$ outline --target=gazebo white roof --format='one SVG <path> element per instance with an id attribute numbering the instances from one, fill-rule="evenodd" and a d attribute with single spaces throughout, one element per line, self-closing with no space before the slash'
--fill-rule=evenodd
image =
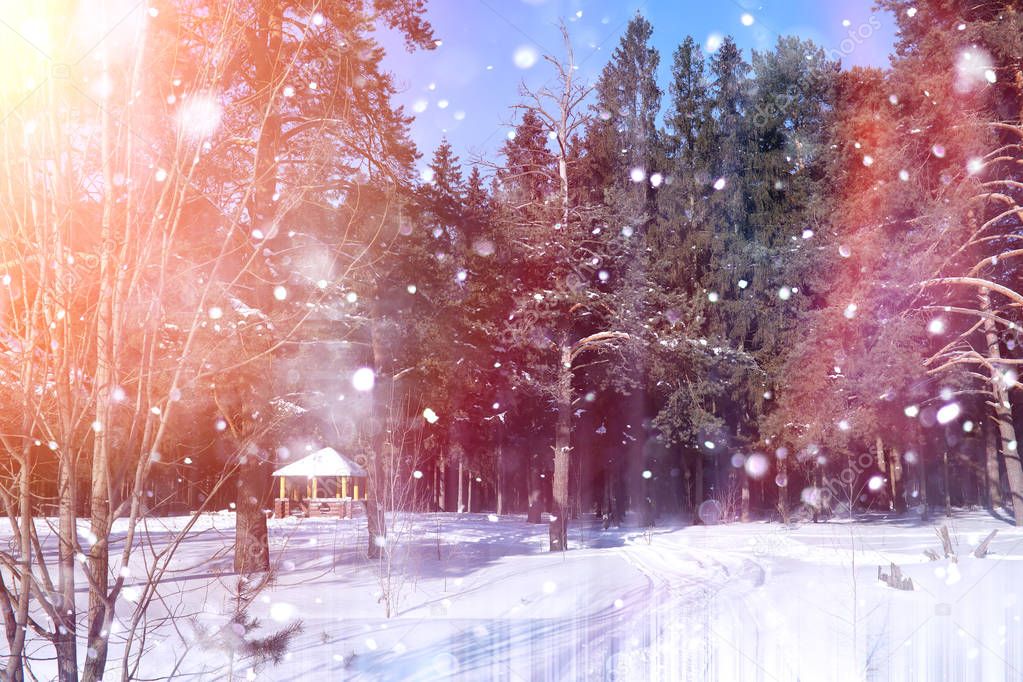
<path id="1" fill-rule="evenodd" d="M 367 472 L 361 467 L 328 446 L 289 464 L 273 472 L 273 476 L 278 477 L 368 477 Z"/>

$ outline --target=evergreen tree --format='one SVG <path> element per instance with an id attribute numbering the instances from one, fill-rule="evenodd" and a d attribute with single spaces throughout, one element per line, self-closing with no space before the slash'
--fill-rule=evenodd
<path id="1" fill-rule="evenodd" d="M 665 177 L 656 123 L 662 95 L 655 78 L 661 56 L 650 44 L 653 27 L 638 13 L 631 21 L 595 86 L 596 101 L 591 109 L 594 114 L 579 149 L 583 195 L 602 204 L 608 217 L 623 224 L 627 238 L 605 242 L 597 252 L 612 252 L 615 256 L 600 265 L 604 279 L 601 289 L 619 302 L 620 328 L 640 339 L 642 328 L 637 315 L 646 289 L 645 260 L 641 246 L 655 213 L 655 196 Z M 598 388 L 602 401 L 619 406 L 615 413 L 592 427 L 605 429 L 609 441 L 620 445 L 588 465 L 604 482 L 605 490 L 597 493 L 599 507 L 606 511 L 605 521 L 620 523 L 628 500 L 644 511 L 644 523 L 652 523 L 652 500 L 648 500 L 642 472 L 648 469 L 644 453 L 649 405 L 644 390 L 646 383 L 644 353 L 633 354 L 628 373 L 591 371 L 581 378 L 588 387 Z M 598 448 L 586 447 L 588 453 L 596 452 Z"/>
<path id="2" fill-rule="evenodd" d="M 649 45 L 654 27 L 638 13 L 629 23 L 623 36 L 594 86 L 596 101 L 593 106 L 595 115 L 587 131 L 585 145 L 587 154 L 588 186 L 600 197 L 602 193 L 625 194 L 634 204 L 631 208 L 639 218 L 648 207 L 652 194 L 648 178 L 658 172 L 657 136 L 656 119 L 660 108 L 661 92 L 655 79 L 660 60 L 658 51 Z"/>

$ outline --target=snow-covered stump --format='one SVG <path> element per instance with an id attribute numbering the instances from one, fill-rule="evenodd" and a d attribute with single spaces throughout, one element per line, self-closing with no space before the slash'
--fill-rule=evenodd
<path id="1" fill-rule="evenodd" d="M 884 573 L 882 567 L 879 566 L 877 570 L 878 580 L 885 583 L 895 589 L 913 592 L 914 588 L 912 579 L 903 575 L 901 569 L 894 563 L 890 563 L 890 573 Z"/>

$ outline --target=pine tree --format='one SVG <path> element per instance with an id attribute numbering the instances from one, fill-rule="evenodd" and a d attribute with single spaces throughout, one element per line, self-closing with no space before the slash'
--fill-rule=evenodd
<path id="1" fill-rule="evenodd" d="M 654 27 L 638 13 L 629 23 L 623 36 L 594 86 L 596 101 L 593 106 L 595 115 L 586 134 L 588 185 L 600 195 L 605 192 L 624 193 L 636 204 L 631 208 L 639 217 L 648 207 L 652 194 L 648 178 L 658 172 L 657 136 L 656 119 L 660 108 L 661 92 L 655 79 L 660 60 L 658 51 L 649 45 Z"/>
<path id="2" fill-rule="evenodd" d="M 536 92 L 524 89 L 523 116 L 513 138 L 504 147 L 506 165 L 497 175 L 503 186 L 501 220 L 525 248 L 508 333 L 517 350 L 513 367 L 522 386 L 538 393 L 556 411 L 552 486 L 553 508 L 550 536 L 552 550 L 566 550 L 568 518 L 570 512 L 569 479 L 573 466 L 571 439 L 575 395 L 574 370 L 581 355 L 608 349 L 628 335 L 607 326 L 617 307 L 602 301 L 599 273 L 587 269 L 595 257 L 599 264 L 602 254 L 593 250 L 616 239 L 597 208 L 580 202 L 573 186 L 578 182 L 572 149 L 590 117 L 582 107 L 590 89 L 579 84 L 567 30 L 562 28 L 566 54 L 565 60 L 549 58 L 556 71 L 556 89 L 545 88 Z M 547 148 L 548 135 L 553 143 L 553 151 Z"/>
<path id="3" fill-rule="evenodd" d="M 655 80 L 660 54 L 650 45 L 653 29 L 650 23 L 637 13 L 630 23 L 595 85 L 596 100 L 592 108 L 594 115 L 579 148 L 581 194 L 602 204 L 607 218 L 625 226 L 628 238 L 604 243 L 597 252 L 613 251 L 614 258 L 601 265 L 604 275 L 603 291 L 618 302 L 619 328 L 638 339 L 643 331 L 638 318 L 626 312 L 645 296 L 646 278 L 642 244 L 654 216 L 656 194 L 665 177 L 656 121 L 660 108 L 661 92 Z M 596 388 L 602 400 L 619 408 L 602 422 L 610 441 L 622 445 L 588 465 L 602 477 L 607 488 L 600 506 L 607 511 L 606 522 L 620 523 L 629 498 L 643 513 L 645 525 L 653 523 L 653 502 L 646 493 L 650 485 L 642 476 L 646 463 L 648 399 L 644 392 L 647 371 L 643 353 L 631 354 L 628 373 L 591 371 L 581 378 L 588 387 Z M 585 447 L 588 454 L 597 448 Z"/>

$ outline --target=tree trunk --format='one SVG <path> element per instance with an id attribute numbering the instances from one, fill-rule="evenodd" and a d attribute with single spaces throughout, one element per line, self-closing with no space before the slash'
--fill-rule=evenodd
<path id="1" fill-rule="evenodd" d="M 586 474 L 585 457 L 581 455 L 575 458 L 575 471 L 570 472 L 571 494 L 571 511 L 570 518 L 574 520 L 579 518 L 583 503 L 583 481 Z"/>
<path id="2" fill-rule="evenodd" d="M 569 480 L 572 395 L 572 347 L 563 340 L 561 348 L 557 399 L 558 403 L 558 414 L 555 437 L 554 461 L 553 498 L 552 518 L 549 531 L 550 551 L 563 551 L 567 549 L 567 535 L 569 504 Z"/>
<path id="3" fill-rule="evenodd" d="M 500 439 L 497 444 L 496 461 L 496 508 L 496 512 L 499 517 L 504 513 L 504 478 L 503 467 L 504 465 L 502 456 L 503 448 Z"/>
<path id="4" fill-rule="evenodd" d="M 875 441 L 876 459 L 879 470 L 887 477 L 889 481 L 893 481 L 893 473 L 891 465 L 886 454 L 882 437 L 878 434 Z M 883 487 L 881 489 L 888 498 L 888 508 L 890 512 L 894 510 L 894 487 L 893 483 L 890 487 L 891 493 Z"/>
<path id="5" fill-rule="evenodd" d="M 370 475 L 367 485 L 365 508 L 367 515 L 367 530 L 368 534 L 367 555 L 373 559 L 379 558 L 386 543 L 387 533 L 385 511 L 389 495 L 393 493 L 388 477 L 392 472 L 387 468 L 393 466 L 393 447 L 391 429 L 397 425 L 392 413 L 396 398 L 393 376 L 393 352 L 391 346 L 393 339 L 393 324 L 387 324 L 380 308 L 380 293 L 375 291 L 372 305 L 371 342 L 375 372 L 375 379 L 372 396 L 372 404 L 378 421 L 377 430 L 372 437 L 373 447 L 367 469 Z"/>
<path id="6" fill-rule="evenodd" d="M 539 483 L 538 473 L 535 466 L 535 457 L 530 457 L 527 466 L 528 474 L 528 482 L 527 486 L 528 494 L 527 522 L 537 524 L 541 523 L 543 506 L 542 497 L 542 492 Z"/>
<path id="7" fill-rule="evenodd" d="M 101 680 L 106 666 L 109 634 L 105 631 L 111 616 L 107 611 L 109 592 L 109 532 L 111 525 L 111 495 L 109 448 L 111 425 L 110 415 L 111 395 L 116 382 L 115 355 L 114 285 L 116 265 L 108 249 L 102 249 L 100 257 L 99 287 L 96 318 L 96 372 L 93 383 L 97 387 L 95 418 L 104 428 L 95 433 L 93 442 L 91 492 L 91 532 L 97 539 L 88 552 L 88 569 L 91 574 L 88 609 L 88 631 L 87 646 L 89 653 L 83 669 L 83 680 L 90 682 Z M 102 243 L 118 243 L 114 230 L 113 161 L 113 137 L 108 109 L 101 109 L 101 166 L 104 190 L 101 226 Z M 103 52 L 103 71 L 107 71 L 107 55 Z"/>
<path id="8" fill-rule="evenodd" d="M 697 449 L 693 461 L 693 489 L 692 495 L 694 522 L 699 518 L 699 511 L 701 504 L 705 501 L 704 480 L 704 457 L 703 452 Z"/>
<path id="9" fill-rule="evenodd" d="M 991 424 L 985 424 L 986 454 L 985 480 L 986 484 L 986 501 L 989 509 L 994 511 L 1001 507 L 1003 503 L 1002 499 L 999 461 L 998 432 Z"/>
<path id="10" fill-rule="evenodd" d="M 789 523 L 789 515 L 788 500 L 787 459 L 783 458 L 778 460 L 778 473 L 775 480 L 777 492 L 777 508 L 783 524 Z"/>
<path id="11" fill-rule="evenodd" d="M 948 447 L 946 446 L 943 450 L 943 469 L 944 491 L 944 500 L 946 517 L 952 517 L 951 504 L 950 488 L 951 484 L 949 470 L 949 464 Z"/>
<path id="12" fill-rule="evenodd" d="M 745 523 L 749 522 L 750 518 L 750 488 L 749 477 L 744 467 L 739 473 L 741 481 L 741 521 Z"/>
<path id="13" fill-rule="evenodd" d="M 77 495 L 77 479 L 74 455 L 68 451 L 60 454 L 58 475 L 59 523 L 59 545 L 58 549 L 59 579 L 58 600 L 54 606 L 61 619 L 55 623 L 54 646 L 57 659 L 59 682 L 75 682 L 78 678 L 75 590 L 75 548 L 78 543 L 76 519 Z"/>
<path id="14" fill-rule="evenodd" d="M 263 507 L 271 479 L 269 470 L 260 454 L 250 452 L 242 454 L 243 460 L 238 470 L 234 564 L 234 571 L 241 575 L 269 571 L 269 552 L 267 520 Z"/>
<path id="15" fill-rule="evenodd" d="M 460 456 L 458 463 L 458 467 L 457 469 L 458 475 L 457 498 L 457 511 L 460 515 L 464 510 L 464 486 L 465 482 L 464 469 L 464 465 Z"/>
<path id="16" fill-rule="evenodd" d="M 820 520 L 822 510 L 823 512 L 825 501 L 825 493 L 823 489 L 823 478 L 822 471 L 819 459 L 814 463 L 813 476 L 813 486 L 818 494 L 818 498 L 812 506 L 812 522 L 817 524 Z"/>
<path id="17" fill-rule="evenodd" d="M 367 552 L 368 558 L 377 559 L 381 557 L 383 549 L 386 543 L 386 521 L 384 508 L 376 494 L 368 495 L 364 503 L 367 516 L 368 541 Z"/>
<path id="18" fill-rule="evenodd" d="M 905 498 L 905 487 L 903 483 L 904 472 L 899 451 L 897 448 L 893 447 L 890 452 L 888 460 L 890 488 L 893 506 L 893 510 L 898 513 L 905 512 L 907 505 Z"/>
<path id="19" fill-rule="evenodd" d="M 33 522 L 31 507 L 31 475 L 32 461 L 31 446 L 26 440 L 26 445 L 22 448 L 21 467 L 18 479 L 18 495 L 20 536 L 18 546 L 18 569 L 21 575 L 17 579 L 17 594 L 18 598 L 14 614 L 16 627 L 6 663 L 7 682 L 21 682 L 24 678 L 24 650 L 28 627 L 32 573 L 32 555 L 31 526 Z M 30 432 L 25 428 L 24 433 Z"/>
<path id="20" fill-rule="evenodd" d="M 847 490 L 848 506 L 848 518 L 851 520 L 855 518 L 856 488 L 856 478 L 854 477 L 849 481 Z M 849 472 L 855 472 L 856 470 L 852 452 L 850 451 L 847 456 L 847 467 Z"/>
<path id="21" fill-rule="evenodd" d="M 1000 438 L 1000 447 L 1004 460 L 1015 525 L 1023 527 L 1023 467 L 1020 460 L 1008 391 L 1000 374 L 1002 370 L 1000 366 L 1001 355 L 998 336 L 994 322 L 988 315 L 992 309 L 988 289 L 982 289 L 979 295 L 981 312 L 985 314 L 982 321 L 987 347 L 987 356 L 990 361 L 990 382 L 993 399 L 993 408 Z"/>
<path id="22" fill-rule="evenodd" d="M 928 478 L 926 469 L 925 454 L 926 447 L 921 447 L 917 454 L 918 462 L 917 470 L 920 483 L 920 494 L 923 510 L 921 518 L 925 521 L 929 519 L 929 507 L 927 490 L 928 488 Z"/>
<path id="23" fill-rule="evenodd" d="M 436 473 L 437 473 L 437 503 L 439 511 L 443 512 L 447 510 L 447 497 L 446 493 L 447 489 L 447 477 L 446 460 L 447 438 L 443 444 L 444 452 L 439 456 Z"/>
<path id="24" fill-rule="evenodd" d="M 447 511 L 449 501 L 447 492 L 448 468 L 448 455 L 451 451 L 451 431 L 447 427 L 443 432 L 441 439 L 441 450 L 437 464 L 438 468 L 437 474 L 439 479 L 437 483 L 437 505 L 441 511 Z"/>
<path id="25" fill-rule="evenodd" d="M 643 488 L 640 509 L 640 525 L 645 528 L 653 527 L 655 524 L 655 506 L 654 493 L 651 489 L 653 480 L 641 478 Z"/>
<path id="26" fill-rule="evenodd" d="M 604 466 L 604 477 L 603 482 L 605 505 L 603 520 L 603 526 L 605 530 L 612 525 L 620 528 L 622 517 L 620 482 L 620 469 L 616 459 L 609 459 Z"/>
<path id="27" fill-rule="evenodd" d="M 675 500 L 675 511 L 679 513 L 683 513 L 691 508 L 691 491 L 692 475 L 688 463 L 685 459 L 685 455 L 683 449 L 677 449 L 677 459 L 675 463 L 678 471 L 677 481 L 673 484 Z"/>
<path id="28" fill-rule="evenodd" d="M 281 117 L 273 95 L 277 75 L 275 64 L 282 42 L 282 11 L 278 5 L 269 4 L 256 10 L 255 29 L 248 34 L 250 55 L 254 66 L 257 91 L 264 100 L 266 115 L 258 131 L 254 162 L 255 180 L 248 211 L 252 228 L 261 227 L 263 222 L 271 220 L 275 209 L 273 197 L 277 190 L 278 173 L 277 159 L 282 127 Z M 267 469 L 261 466 L 263 458 L 252 453 L 241 453 L 242 458 L 238 471 L 239 488 L 236 498 L 236 527 L 234 569 L 241 575 L 269 570 L 269 551 L 266 519 L 262 506 L 270 482 Z"/>

